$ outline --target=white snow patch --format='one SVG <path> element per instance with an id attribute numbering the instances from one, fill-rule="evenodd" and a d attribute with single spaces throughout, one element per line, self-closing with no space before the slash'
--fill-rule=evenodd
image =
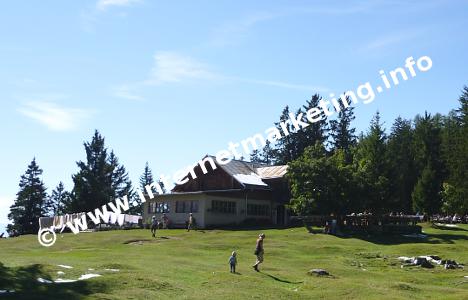
<path id="1" fill-rule="evenodd" d="M 117 269 L 105 269 L 107 271 L 114 272 L 118 272 L 121 270 Z"/>
<path id="2" fill-rule="evenodd" d="M 37 281 L 41 283 L 52 284 L 53 282 L 52 281 L 41 278 L 38 278 Z"/>
<path id="3" fill-rule="evenodd" d="M 89 268 L 88 271 L 95 271 L 95 269 L 93 269 Z"/>
<path id="4" fill-rule="evenodd" d="M 415 258 L 413 257 L 408 257 L 402 256 L 397 258 L 399 259 L 398 260 L 402 261 L 411 260 Z"/>
<path id="5" fill-rule="evenodd" d="M 82 275 L 78 280 L 85 280 L 97 277 L 101 277 L 101 275 L 97 274 L 84 274 L 86 275 Z"/>
<path id="6" fill-rule="evenodd" d="M 57 280 L 53 282 L 58 283 L 73 283 L 78 281 L 76 280 L 60 279 L 57 279 Z"/>
<path id="7" fill-rule="evenodd" d="M 58 271 L 57 274 L 60 275 L 65 275 L 65 273 L 61 271 Z"/>
<path id="8" fill-rule="evenodd" d="M 57 266 L 62 268 L 69 269 L 73 269 L 73 267 L 71 266 L 63 265 L 59 265 Z"/>
<path id="9" fill-rule="evenodd" d="M 0 290 L 0 294 L 11 293 L 15 293 L 15 290 Z"/>
<path id="10" fill-rule="evenodd" d="M 449 224 L 437 223 L 434 225 L 441 227 L 447 227 L 454 228 L 458 228 L 458 225 L 454 224 Z"/>

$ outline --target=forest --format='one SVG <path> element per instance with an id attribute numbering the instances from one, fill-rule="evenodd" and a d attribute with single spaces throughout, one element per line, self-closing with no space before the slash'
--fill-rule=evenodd
<path id="1" fill-rule="evenodd" d="M 459 107 L 452 110 L 447 115 L 423 113 L 410 120 L 399 117 L 395 119 L 388 133 L 382 123 L 380 113 L 376 112 L 366 133 L 357 134 L 354 126 L 354 107 L 341 107 L 335 119 L 330 120 L 323 116 L 320 120 L 301 130 L 297 130 L 289 123 L 287 130 L 293 133 L 285 136 L 274 144 L 267 141 L 265 148 L 251 152 L 250 161 L 272 165 L 289 164 L 287 177 L 291 192 L 290 210 L 299 215 L 332 213 L 340 215 L 359 212 L 382 214 L 391 212 L 416 213 L 431 215 L 443 213 L 464 215 L 468 212 L 468 87 L 464 86 L 459 97 Z M 132 205 L 130 214 L 141 214 L 142 204 L 133 186 L 128 173 L 113 151 L 105 147 L 105 138 L 96 130 L 90 142 L 84 142 L 86 160 L 77 162 L 78 171 L 72 175 L 73 189 L 67 192 L 61 181 L 49 194 L 42 178 L 43 171 L 34 157 L 21 177 L 17 196 L 8 216 L 12 223 L 6 228 L 11 236 L 38 232 L 38 217 L 94 210 L 117 198 L 127 195 Z M 152 172 L 147 162 L 138 183 L 141 190 L 153 182 Z M 297 111 L 296 116 L 317 106 L 322 98 L 316 93 Z M 290 117 L 290 109 L 286 105 L 276 125 L 279 131 Z"/>

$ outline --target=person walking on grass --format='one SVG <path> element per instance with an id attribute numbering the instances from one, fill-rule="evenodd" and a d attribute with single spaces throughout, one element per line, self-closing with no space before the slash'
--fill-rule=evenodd
<path id="1" fill-rule="evenodd" d="M 230 268 L 230 272 L 232 273 L 236 273 L 237 258 L 237 254 L 236 251 L 233 251 L 232 254 L 229 259 Z"/>
<path id="2" fill-rule="evenodd" d="M 252 266 L 255 271 L 259 272 L 258 266 L 262 263 L 263 263 L 264 257 L 264 249 L 263 244 L 265 237 L 265 233 L 264 235 L 263 233 L 259 235 L 259 237 L 256 242 L 256 248 L 254 253 L 256 256 L 256 263 Z"/>
<path id="3" fill-rule="evenodd" d="M 196 220 L 192 213 L 190 213 L 189 216 L 187 228 L 187 231 L 190 231 L 192 229 L 196 230 L 197 229 L 196 226 Z"/>
<path id="4" fill-rule="evenodd" d="M 152 237 L 154 238 L 156 237 L 156 233 L 158 225 L 158 222 L 156 216 L 153 216 L 152 218 L 151 229 Z"/>

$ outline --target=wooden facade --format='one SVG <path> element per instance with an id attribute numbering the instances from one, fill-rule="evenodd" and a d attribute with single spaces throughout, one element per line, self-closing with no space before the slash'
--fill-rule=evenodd
<path id="1" fill-rule="evenodd" d="M 232 225 L 239 225 L 243 223 L 255 224 L 257 222 L 263 224 L 267 223 L 279 225 L 287 225 L 289 215 L 285 205 L 289 202 L 290 194 L 288 185 L 284 176 L 287 168 L 283 166 L 267 166 L 239 160 L 235 160 L 225 165 L 217 165 L 213 169 L 208 161 L 205 166 L 208 173 L 203 173 L 202 169 L 198 164 L 194 171 L 196 178 L 189 174 L 187 176 L 188 181 L 183 184 L 175 186 L 170 194 L 159 195 L 145 202 L 143 216 L 148 221 L 153 215 L 160 219 L 164 212 L 171 222 L 172 227 L 184 227 L 190 213 L 194 215 L 200 228 L 217 227 Z M 261 174 L 268 173 L 270 177 L 262 179 Z"/>

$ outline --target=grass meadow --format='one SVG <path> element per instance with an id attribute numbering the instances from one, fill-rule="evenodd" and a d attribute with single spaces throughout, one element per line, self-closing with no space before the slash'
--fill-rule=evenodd
<path id="1" fill-rule="evenodd" d="M 429 270 L 416 267 L 402 268 L 397 256 L 438 255 L 445 259 L 452 259 L 462 263 L 468 263 L 468 225 L 461 225 L 457 228 L 436 229 L 424 224 L 424 232 L 429 235 L 427 239 L 417 239 L 398 236 L 366 236 L 340 237 L 308 233 L 305 228 L 274 229 L 265 230 L 265 260 L 260 273 L 254 272 L 251 267 L 255 258 L 253 254 L 258 230 L 212 230 L 187 232 L 183 230 L 160 230 L 156 239 L 151 238 L 150 230 L 116 231 L 58 235 L 56 244 L 50 248 L 41 247 L 33 235 L 0 240 L 0 290 L 12 290 L 16 292 L 0 294 L 1 299 L 250 299 L 468 299 L 468 270 L 445 270 L 439 266 Z M 102 275 L 101 277 L 70 283 L 50 284 L 37 282 L 38 277 L 48 280 L 65 279 L 74 279 L 89 273 Z M 238 252 L 238 274 L 229 274 L 228 258 L 234 249 Z M 312 268 L 322 268 L 331 273 L 331 277 L 317 277 L 306 274 Z M 73 266 L 72 270 L 57 265 Z"/>

